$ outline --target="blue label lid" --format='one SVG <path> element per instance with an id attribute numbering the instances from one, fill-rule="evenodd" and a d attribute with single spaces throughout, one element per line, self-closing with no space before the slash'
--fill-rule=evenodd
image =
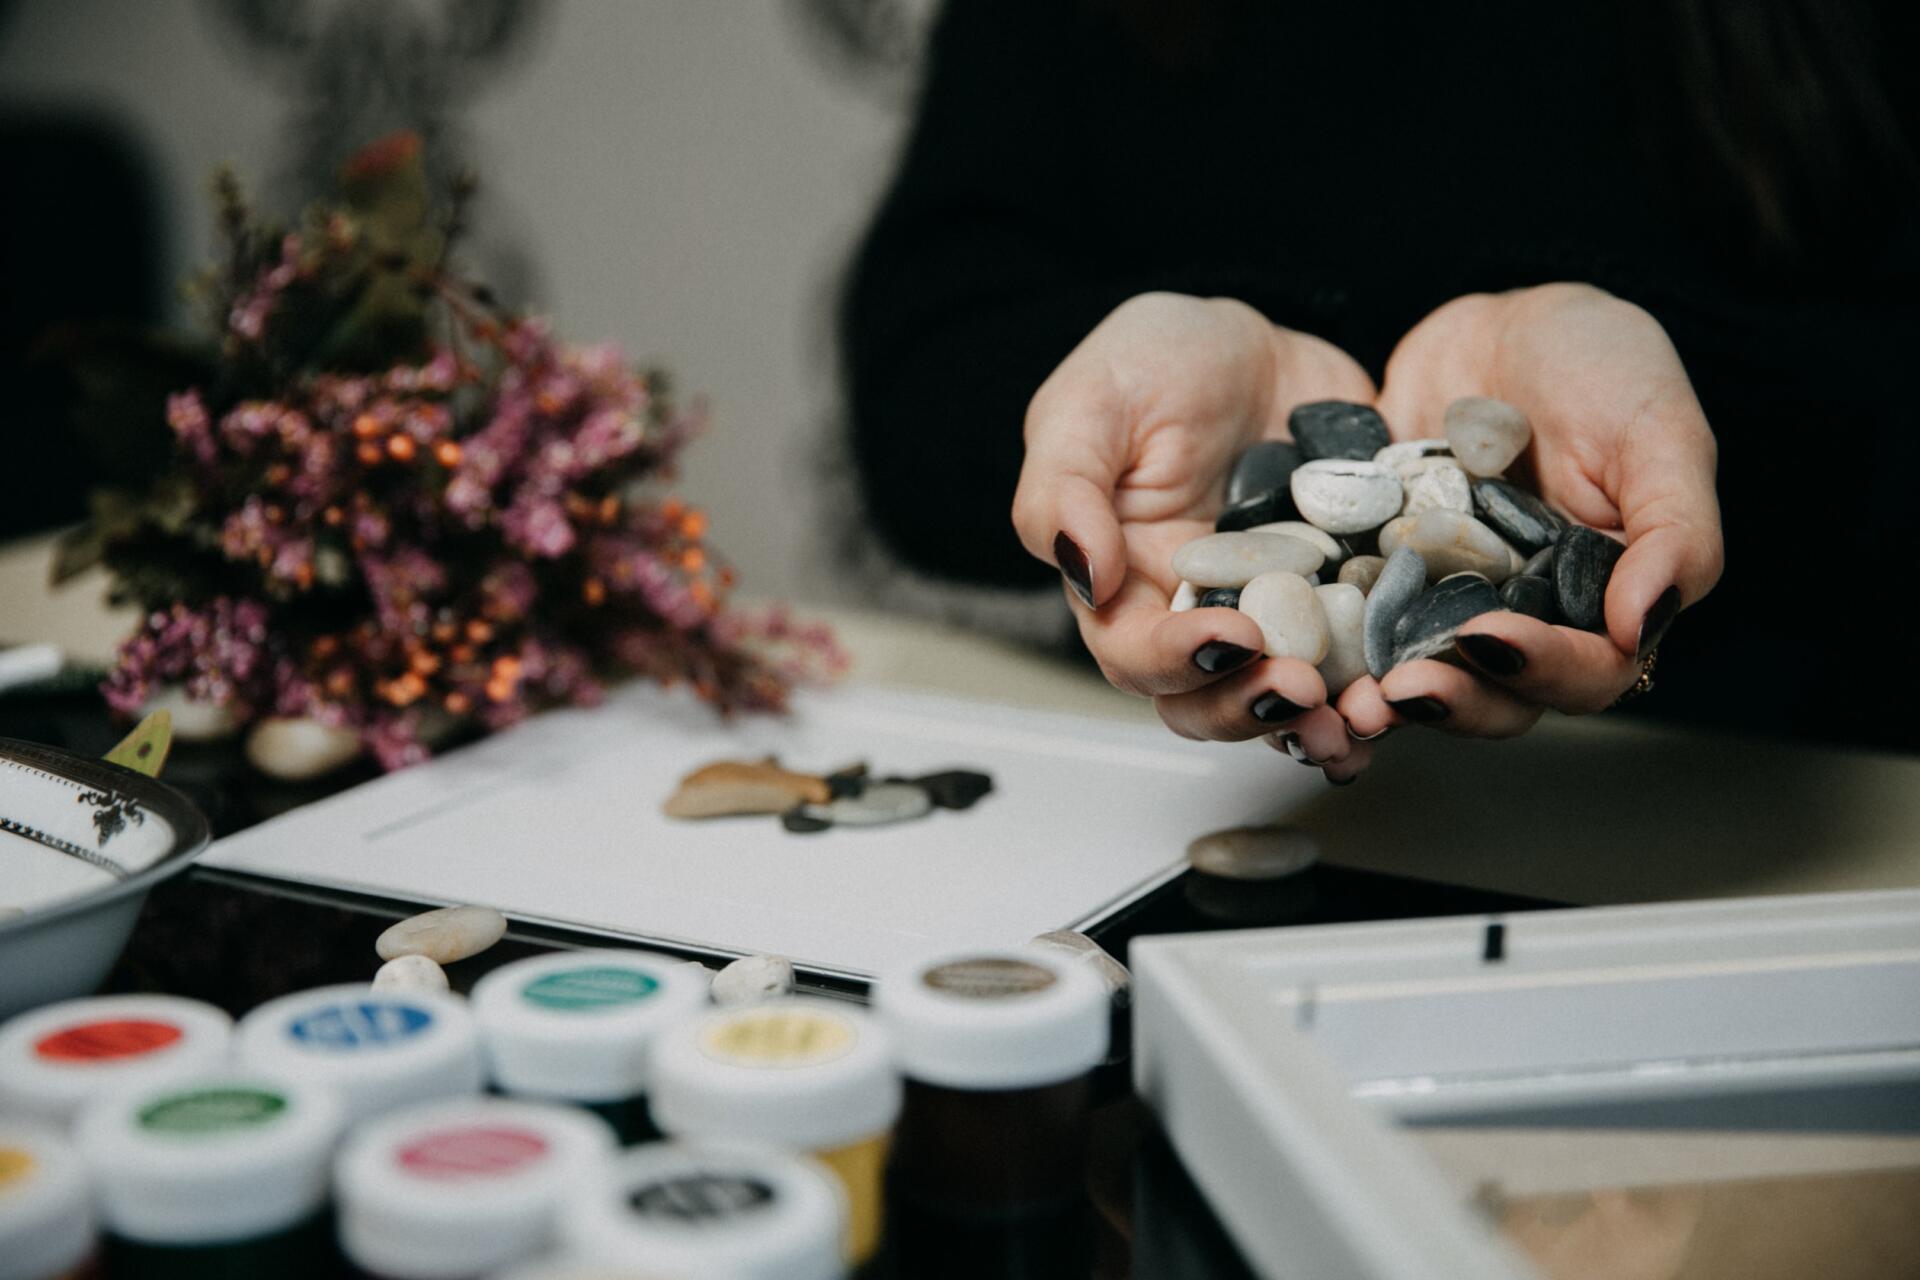
<path id="1" fill-rule="evenodd" d="M 393 1001 L 359 1000 L 328 1005 L 312 1011 L 290 1022 L 287 1028 L 288 1036 L 305 1046 L 318 1049 L 344 1051 L 383 1047 L 405 1041 L 420 1033 L 433 1022 L 433 1014 L 417 1006 Z"/>

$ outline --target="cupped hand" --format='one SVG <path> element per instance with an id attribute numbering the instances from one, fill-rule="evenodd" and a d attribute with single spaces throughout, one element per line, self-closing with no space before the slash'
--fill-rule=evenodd
<path id="1" fill-rule="evenodd" d="M 1243 303 L 1150 293 L 1125 302 L 1087 336 L 1038 390 L 1029 407 L 1025 425 L 1026 455 L 1013 507 L 1013 521 L 1028 552 L 1059 568 L 1083 638 L 1111 684 L 1152 700 L 1169 728 L 1189 738 L 1234 741 L 1284 732 L 1336 781 L 1364 768 L 1368 747 L 1352 739 L 1314 667 L 1300 660 L 1261 658 L 1262 633 L 1252 620 L 1230 608 L 1168 611 L 1177 583 L 1170 561 L 1181 544 L 1213 530 L 1224 478 L 1239 452 L 1260 439 L 1284 437 L 1287 415 L 1297 403 L 1326 399 L 1371 402 L 1372 382 L 1351 358 L 1320 339 L 1276 327 Z"/>
<path id="2" fill-rule="evenodd" d="M 1506 294 L 1467 296 L 1444 305 L 1407 334 L 1390 360 L 1377 406 L 1398 438 L 1441 436 L 1445 406 L 1461 396 L 1493 396 L 1520 408 L 1533 424 L 1533 443 L 1523 459 L 1540 494 L 1575 519 L 1627 543 L 1605 593 L 1605 634 L 1593 634 L 1507 611 L 1482 615 L 1462 627 L 1456 647 L 1471 669 L 1434 661 L 1408 663 L 1377 681 L 1363 677 L 1343 693 L 1338 708 L 1356 735 L 1375 735 L 1410 719 L 1471 736 L 1509 736 L 1529 729 L 1546 707 L 1575 714 L 1605 709 L 1638 680 L 1643 660 L 1678 613 L 1710 592 L 1723 570 L 1723 547 L 1715 485 L 1716 443 L 1678 356 L 1659 323 L 1641 309 L 1587 285 L 1547 285 Z"/>

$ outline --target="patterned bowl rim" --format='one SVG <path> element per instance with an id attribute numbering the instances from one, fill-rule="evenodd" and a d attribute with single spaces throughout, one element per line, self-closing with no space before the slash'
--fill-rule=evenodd
<path id="1" fill-rule="evenodd" d="M 81 914 L 123 897 L 143 894 L 155 883 L 181 871 L 210 844 L 210 827 L 200 809 L 180 791 L 157 779 L 96 758 L 85 757 L 61 749 L 0 736 L 0 758 L 28 764 L 62 778 L 130 798 L 169 824 L 173 837 L 173 846 L 146 866 L 106 886 L 54 901 L 0 922 L 0 941 L 67 916 Z"/>

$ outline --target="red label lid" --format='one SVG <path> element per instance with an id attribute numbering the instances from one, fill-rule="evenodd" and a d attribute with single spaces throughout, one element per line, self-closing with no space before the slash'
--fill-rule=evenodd
<path id="1" fill-rule="evenodd" d="M 544 1157 L 549 1145 L 539 1133 L 519 1128 L 490 1126 L 441 1130 L 417 1137 L 397 1150 L 396 1162 L 409 1173 L 428 1178 L 487 1178 L 512 1173 Z"/>
<path id="2" fill-rule="evenodd" d="M 174 1023 L 143 1019 L 115 1019 L 76 1024 L 44 1037 L 35 1044 L 37 1056 L 58 1061 L 93 1061 L 139 1056 L 171 1045 L 183 1038 L 182 1029 Z"/>

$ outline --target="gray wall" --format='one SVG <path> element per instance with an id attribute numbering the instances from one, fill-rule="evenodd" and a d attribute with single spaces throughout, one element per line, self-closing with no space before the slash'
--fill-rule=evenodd
<path id="1" fill-rule="evenodd" d="M 486 184 L 475 255 L 498 268 L 572 340 L 614 339 L 675 371 L 682 390 L 704 390 L 714 410 L 710 434 L 691 449 L 680 490 L 712 512 L 715 542 L 737 563 L 750 594 L 820 600 L 834 595 L 834 575 L 817 550 L 819 517 L 808 478 L 835 404 L 829 301 L 838 273 L 889 172 L 904 114 L 887 96 L 859 90 L 806 39 L 789 6 L 755 0 L 565 0 L 546 8 L 523 52 L 480 80 L 455 114 L 458 141 Z M 286 173 L 303 89 L 249 48 L 218 4 L 170 0 L 22 0 L 0 30 L 0 100 L 84 110 L 125 130 L 147 154 L 164 195 L 166 273 L 176 279 L 205 259 L 213 240 L 205 200 L 207 173 L 224 159 L 264 189 Z M 428 0 L 393 0 L 432 20 L 441 10 Z M 355 0 L 321 0 L 309 7 L 323 16 Z"/>

